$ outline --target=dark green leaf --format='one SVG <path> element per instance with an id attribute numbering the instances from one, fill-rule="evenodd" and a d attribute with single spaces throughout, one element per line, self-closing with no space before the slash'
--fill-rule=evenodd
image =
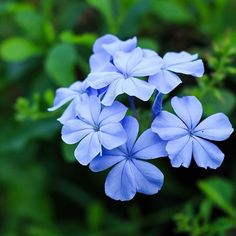
<path id="1" fill-rule="evenodd" d="M 45 66 L 47 72 L 58 86 L 68 86 L 75 81 L 76 77 L 75 76 L 75 65 L 78 59 L 76 50 L 75 49 L 72 45 L 64 44 L 58 44 L 49 51 L 46 61 Z"/>

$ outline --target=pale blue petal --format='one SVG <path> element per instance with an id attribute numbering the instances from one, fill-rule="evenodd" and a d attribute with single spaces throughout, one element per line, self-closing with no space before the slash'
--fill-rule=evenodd
<path id="1" fill-rule="evenodd" d="M 126 133 L 124 129 L 120 123 L 109 123 L 111 124 L 107 124 L 100 127 L 99 135 L 99 139 L 101 143 L 106 149 L 110 150 L 115 148 L 125 143 L 127 139 L 127 137 Z"/>
<path id="2" fill-rule="evenodd" d="M 108 44 L 110 44 L 114 42 L 119 41 L 119 40 L 116 36 L 109 34 L 107 34 L 101 37 L 96 40 L 93 46 L 93 51 L 94 53 L 103 52 L 105 51 L 103 47 L 103 45 Z"/>
<path id="3" fill-rule="evenodd" d="M 122 124 L 127 134 L 127 138 L 126 145 L 128 150 L 131 151 L 136 140 L 139 130 L 139 125 L 138 120 L 131 116 L 127 116 L 122 120 Z"/>
<path id="4" fill-rule="evenodd" d="M 105 53 L 104 53 L 100 52 L 102 53 L 97 53 L 90 56 L 89 61 L 91 72 L 106 71 L 106 67 L 111 65 L 108 64 L 110 64 L 110 60 L 111 56 L 109 54 Z"/>
<path id="5" fill-rule="evenodd" d="M 187 62 L 183 64 L 179 64 L 168 66 L 167 69 L 174 72 L 179 73 L 190 75 L 197 77 L 201 77 L 204 73 L 204 66 L 202 60 L 199 59 L 199 60 L 188 62 Z"/>
<path id="6" fill-rule="evenodd" d="M 82 121 L 77 119 L 73 119 L 66 122 L 62 128 L 62 132 L 61 130 L 62 135 L 62 139 L 65 143 L 70 144 L 74 144 L 78 142 L 86 136 L 92 132 L 94 132 L 93 127 L 90 125 Z"/>
<path id="7" fill-rule="evenodd" d="M 180 64 L 196 60 L 198 58 L 198 54 L 194 54 L 192 55 L 187 52 L 183 51 L 181 52 L 169 52 L 164 55 L 163 60 L 164 60 L 167 67 L 173 65 Z"/>
<path id="8" fill-rule="evenodd" d="M 143 57 L 143 53 L 141 49 L 139 48 L 137 48 L 130 52 L 129 53 L 120 51 L 115 54 L 114 57 L 114 63 L 118 70 L 124 74 L 125 75 L 130 75 L 131 72 L 134 67 L 141 61 Z"/>
<path id="9" fill-rule="evenodd" d="M 206 140 L 196 137 L 194 137 L 193 146 L 193 156 L 196 163 L 199 167 L 216 169 L 216 168 L 220 166 L 223 161 L 224 157 L 224 155 L 218 147 L 214 144 Z"/>
<path id="10" fill-rule="evenodd" d="M 122 74 L 119 73 L 114 71 L 115 72 L 98 72 L 90 73 L 86 79 L 88 84 L 93 88 L 98 89 L 103 88 L 109 85 L 115 81 L 116 80 L 122 79 L 124 78 Z"/>
<path id="11" fill-rule="evenodd" d="M 154 51 L 149 49 L 142 49 L 143 55 L 145 57 L 154 57 L 158 56 L 160 60 L 164 60 Z"/>
<path id="12" fill-rule="evenodd" d="M 93 172 L 97 172 L 105 170 L 111 167 L 119 162 L 124 161 L 122 160 L 126 159 L 126 158 L 122 152 L 120 152 L 120 155 L 117 155 L 115 156 L 107 154 L 107 155 L 98 156 L 91 161 L 89 167 Z"/>
<path id="13" fill-rule="evenodd" d="M 100 99 L 96 96 L 90 96 L 89 99 L 89 106 L 91 114 L 92 119 L 94 124 L 98 124 L 99 120 L 99 118 L 101 110 L 101 104 Z M 79 106 L 78 109 L 80 109 Z M 81 115 L 80 116 L 81 118 Z"/>
<path id="14" fill-rule="evenodd" d="M 59 108 L 65 104 L 70 101 L 74 98 L 79 95 L 79 93 L 70 89 L 71 88 L 60 88 L 56 90 L 56 95 L 54 101 L 53 107 L 49 108 L 48 111 L 53 111 Z"/>
<path id="15" fill-rule="evenodd" d="M 150 76 L 155 74 L 159 72 L 163 64 L 163 60 L 158 56 L 151 56 L 149 57 L 143 57 L 141 61 L 133 66 L 129 68 L 128 73 L 131 76 L 135 77 L 139 77 Z"/>
<path id="16" fill-rule="evenodd" d="M 154 91 L 155 87 L 145 81 L 136 78 L 130 77 L 124 81 L 123 90 L 124 92 L 130 96 L 134 96 L 144 101 L 145 101 L 149 100 L 151 96 Z"/>
<path id="17" fill-rule="evenodd" d="M 109 107 L 104 107 L 99 117 L 99 122 L 102 126 L 103 125 L 113 122 L 117 122 L 121 121 L 124 117 L 126 113 L 128 108 L 121 103 L 117 101 L 116 101 Z"/>
<path id="18" fill-rule="evenodd" d="M 61 124 L 63 124 L 69 120 L 74 119 L 75 119 L 77 114 L 76 113 L 76 103 L 74 99 L 67 108 L 66 108 L 61 117 L 57 119 Z"/>
<path id="19" fill-rule="evenodd" d="M 107 44 L 103 44 L 103 47 L 107 53 L 108 52 L 110 55 L 114 56 L 118 51 L 129 52 L 136 48 L 137 42 L 137 38 L 135 37 L 132 38 L 125 41 L 120 41 L 122 40 L 115 41 L 112 43 Z"/>
<path id="20" fill-rule="evenodd" d="M 105 194 L 115 200 L 127 201 L 132 199 L 135 196 L 136 192 L 136 188 L 133 174 L 132 174 L 129 161 L 124 160 L 116 165 L 109 173 L 106 179 L 105 184 Z"/>
<path id="21" fill-rule="evenodd" d="M 105 95 L 104 96 L 102 100 L 102 104 L 106 106 L 111 106 L 117 96 L 123 93 L 124 93 L 123 90 L 123 85 L 125 80 L 123 77 L 122 79 L 118 79 L 111 83 L 108 88 Z"/>
<path id="22" fill-rule="evenodd" d="M 230 136 L 233 131 L 232 125 L 231 124 L 227 116 L 222 113 L 218 113 L 213 115 L 212 115 L 201 122 L 194 130 L 193 134 L 199 137 L 200 137 L 211 140 L 218 141 L 222 141 L 226 139 Z"/>
<path id="23" fill-rule="evenodd" d="M 160 157 L 167 156 L 167 153 L 165 149 L 166 147 L 166 142 L 160 139 L 157 134 L 153 133 L 150 128 L 144 132 L 142 134 L 138 139 L 135 144 L 132 150 L 132 156 L 133 154 L 134 158 L 141 159 L 151 159 Z"/>
<path id="24" fill-rule="evenodd" d="M 82 139 L 75 150 L 74 154 L 79 163 L 83 165 L 87 165 L 100 153 L 101 149 L 101 145 L 99 141 L 98 134 L 95 132 L 88 134 L 84 139 Z"/>
<path id="25" fill-rule="evenodd" d="M 91 95 L 93 96 L 87 96 L 89 95 L 85 94 L 79 98 L 74 100 L 76 109 L 76 114 L 78 118 L 93 125 L 97 125 L 98 123 L 99 118 L 101 109 L 101 104 L 100 100 L 97 96 Z"/>
<path id="26" fill-rule="evenodd" d="M 186 125 L 176 116 L 168 112 L 164 111 L 163 111 L 158 114 L 158 115 L 154 120 L 152 124 L 152 131 L 156 133 L 164 140 L 173 140 L 184 136 L 188 134 L 188 131 Z"/>
<path id="27" fill-rule="evenodd" d="M 85 85 L 85 81 L 81 82 L 82 81 L 77 81 L 73 83 L 72 83 L 69 88 L 70 89 L 76 91 L 80 93 L 83 93 L 86 89 L 84 85 Z"/>
<path id="28" fill-rule="evenodd" d="M 136 190 L 136 191 L 141 193 L 150 195 L 155 194 L 162 188 L 164 177 L 162 173 L 158 168 L 151 164 L 144 161 L 136 160 L 134 159 L 130 165 L 134 180 L 135 180 Z"/>
<path id="29" fill-rule="evenodd" d="M 172 98 L 171 103 L 173 108 L 175 112 L 183 122 L 187 125 L 189 129 L 194 129 L 199 122 L 202 116 L 202 112 L 203 112 L 201 103 L 199 101 L 196 97 L 192 96 L 187 96 L 180 98 L 176 97 Z"/>
<path id="30" fill-rule="evenodd" d="M 185 136 L 171 141 L 170 140 L 167 144 L 166 149 L 169 155 L 169 157 L 171 161 L 171 165 L 174 167 L 180 167 L 181 165 L 187 168 L 188 168 L 191 162 L 192 156 L 192 151 L 193 153 L 192 146 L 192 138 L 188 135 Z"/>
<path id="31" fill-rule="evenodd" d="M 154 85 L 156 89 L 160 92 L 164 94 L 166 94 L 170 92 L 175 88 L 182 82 L 178 76 L 173 73 L 163 69 L 161 69 L 158 73 L 152 76 L 150 76 L 148 82 L 153 85 Z"/>

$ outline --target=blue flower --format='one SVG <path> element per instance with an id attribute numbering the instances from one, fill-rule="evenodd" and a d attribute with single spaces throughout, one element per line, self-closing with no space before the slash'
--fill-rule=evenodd
<path id="1" fill-rule="evenodd" d="M 155 88 L 150 84 L 143 80 L 138 78 L 152 75 L 156 74 L 160 69 L 162 65 L 160 59 L 155 53 L 153 54 L 148 53 L 140 48 L 137 48 L 130 52 L 125 52 L 119 51 L 114 55 L 113 60 L 114 66 L 110 63 L 108 68 L 104 71 L 92 72 L 88 75 L 87 82 L 92 88 L 99 89 L 108 86 L 107 91 L 105 95 L 102 100 L 102 104 L 107 106 L 111 105 L 117 96 L 123 93 L 125 93 L 131 96 L 135 96 L 144 101 L 149 100 Z"/>
<path id="2" fill-rule="evenodd" d="M 74 153 L 76 158 L 82 165 L 86 165 L 90 163 L 92 159 L 98 155 L 101 151 L 102 146 L 109 150 L 117 147 L 121 145 L 126 142 L 127 137 L 125 131 L 120 122 L 124 117 L 126 113 L 127 109 L 125 106 L 118 102 L 114 102 L 111 107 L 102 107 L 99 98 L 93 95 L 91 96 L 85 96 L 74 99 L 77 117 L 74 119 L 68 120 L 64 125 L 62 129 L 62 138 L 64 142 L 68 144 L 72 144 L 79 143 Z"/>
<path id="3" fill-rule="evenodd" d="M 94 44 L 93 49 L 94 54 L 91 56 L 89 60 L 90 68 L 92 72 L 99 71 L 106 71 L 107 66 L 109 67 L 110 62 L 113 60 L 113 56 L 117 51 L 129 52 L 136 48 L 137 43 L 137 39 L 138 38 L 134 37 L 125 41 L 122 41 L 115 36 L 113 35 L 108 34 L 106 35 L 101 37 L 96 40 Z"/>
<path id="4" fill-rule="evenodd" d="M 176 97 L 172 98 L 171 103 L 174 110 L 178 117 L 168 112 L 164 111 L 160 112 L 153 122 L 152 127 L 153 132 L 155 132 L 164 140 L 168 141 L 166 148 L 173 167 L 178 167 L 180 166 L 189 167 L 192 157 L 192 156 L 199 167 L 207 168 L 207 167 L 215 169 L 220 166 L 224 158 L 224 155 L 216 145 L 207 140 L 220 141 L 227 139 L 233 131 L 233 129 L 229 120 L 223 113 L 219 113 L 212 115 L 199 123 L 202 115 L 202 106 L 196 97 L 190 96 L 180 98 Z"/>
<path id="5" fill-rule="evenodd" d="M 163 58 L 163 64 L 160 71 L 156 74 L 149 77 L 149 82 L 155 86 L 158 91 L 164 94 L 166 94 L 170 92 L 182 82 L 181 79 L 174 73 L 179 73 L 200 77 L 203 75 L 204 71 L 204 66 L 202 60 L 198 59 L 197 60 L 198 56 L 197 54 L 192 55 L 186 52 L 183 51 L 179 53 L 171 52 L 166 53 Z"/>
<path id="6" fill-rule="evenodd" d="M 165 150 L 166 143 L 149 129 L 147 130 L 136 140 L 138 134 L 139 126 L 137 121 L 135 118 L 128 116 L 122 122 L 127 134 L 127 142 L 121 146 L 112 150 L 104 150 L 102 156 L 98 156 L 91 162 L 89 166 L 92 171 L 96 172 L 104 170 L 114 165 L 115 165 L 109 173 L 106 179 L 105 186 L 105 191 L 108 196 L 116 200 L 126 201 L 132 199 L 137 192 L 151 195 L 156 193 L 162 188 L 164 176 L 158 168 L 151 164 L 146 162 L 145 160 L 152 159 L 164 156 L 167 154 Z"/>
<path id="7" fill-rule="evenodd" d="M 83 82 L 79 81 L 75 82 L 68 88 L 60 88 L 56 90 L 56 95 L 54 101 L 53 107 L 49 108 L 48 111 L 54 111 L 58 109 L 64 105 L 69 102 L 71 102 L 67 108 L 65 110 L 62 115 L 58 120 L 61 124 L 63 124 L 68 120 L 72 119 L 76 117 L 76 111 L 74 99 L 89 95 L 89 96 L 94 95 L 101 97 L 106 92 L 106 88 L 101 89 L 97 90 L 92 88 L 88 86 L 88 85 L 85 79 Z"/>

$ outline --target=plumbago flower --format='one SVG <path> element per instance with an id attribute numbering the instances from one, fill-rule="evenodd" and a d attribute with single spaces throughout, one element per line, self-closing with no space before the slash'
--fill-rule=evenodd
<path id="1" fill-rule="evenodd" d="M 126 201 L 131 199 L 135 196 L 136 192 L 147 194 L 155 194 L 160 190 L 163 184 L 164 177 L 162 173 L 158 168 L 151 164 L 146 162 L 147 160 L 164 156 L 167 154 L 165 150 L 166 142 L 162 140 L 154 133 L 149 129 L 147 130 L 136 140 L 139 128 L 139 124 L 135 118 L 128 116 L 121 122 L 127 134 L 127 139 L 126 143 L 112 150 L 104 150 L 101 155 L 92 160 L 89 166 L 92 171 L 96 172 L 101 171 L 114 166 L 108 175 L 105 184 L 105 191 L 108 196 L 116 200 Z"/>
<path id="2" fill-rule="evenodd" d="M 181 79 L 174 73 L 180 73 L 197 77 L 201 77 L 202 76 L 204 72 L 204 68 L 202 60 L 198 59 L 197 60 L 198 56 L 197 54 L 192 55 L 188 53 L 183 51 L 184 52 L 177 53 L 173 52 L 169 52 L 164 55 L 161 68 L 156 74 L 149 77 L 149 83 L 153 84 L 160 93 L 166 94 L 170 92 L 182 82 Z"/>
<path id="3" fill-rule="evenodd" d="M 124 117 L 126 113 L 127 109 L 124 105 L 118 102 L 114 102 L 111 107 L 101 107 L 100 101 L 98 97 L 91 95 L 93 96 L 85 96 L 74 100 L 76 104 L 76 113 L 77 115 L 75 119 L 68 120 L 64 125 L 62 129 L 62 138 L 65 143 L 70 144 L 74 144 L 79 142 L 74 154 L 76 158 L 82 165 L 86 165 L 90 163 L 92 159 L 96 157 L 101 151 L 102 146 L 109 150 L 113 149 L 125 143 L 126 139 L 126 134 L 120 122 Z"/>
<path id="4" fill-rule="evenodd" d="M 102 104 L 107 106 L 111 105 L 117 96 L 123 93 L 125 93 L 131 96 L 135 96 L 144 101 L 149 100 L 155 88 L 149 83 L 145 81 L 137 78 L 153 75 L 159 71 L 162 65 L 158 56 L 150 55 L 152 56 L 146 56 L 145 52 L 141 48 L 137 48 L 130 52 L 125 52 L 119 51 L 114 55 L 113 60 L 114 66 L 110 62 L 109 69 L 107 68 L 106 72 L 103 71 L 93 72 L 88 75 L 87 82 L 93 89 L 99 89 L 108 86 L 107 90 L 102 100 Z"/>
<path id="5" fill-rule="evenodd" d="M 92 171 L 97 172 L 113 167 L 106 178 L 105 191 L 108 196 L 116 200 L 126 201 L 132 199 L 137 192 L 147 194 L 155 194 L 160 190 L 163 184 L 164 177 L 160 170 L 145 160 L 168 156 L 173 167 L 189 167 L 193 157 L 198 166 L 206 168 L 216 168 L 221 165 L 224 155 L 217 146 L 208 140 L 221 141 L 227 139 L 233 131 L 232 127 L 227 117 L 221 113 L 213 115 L 200 122 L 202 111 L 201 103 L 193 96 L 180 98 L 174 97 L 171 102 L 177 116 L 162 110 L 162 99 L 164 94 L 169 93 L 183 81 L 175 74 L 178 73 L 200 77 L 205 73 L 203 63 L 197 54 L 192 55 L 186 52 L 168 52 L 162 58 L 154 51 L 137 47 L 137 37 L 123 41 L 112 35 L 105 35 L 96 40 L 93 47 L 93 53 L 89 60 L 91 72 L 83 82 L 76 81 L 68 88 L 61 88 L 57 89 L 53 106 L 47 110 L 53 111 L 68 103 L 70 103 L 58 120 L 62 125 L 62 139 L 68 144 L 78 144 L 74 152 L 75 158 L 83 165 L 88 165 Z M 125 116 L 128 108 L 116 100 L 118 95 L 126 93 L 129 100 L 133 116 L 137 117 L 133 96 L 145 101 L 149 100 L 155 90 L 156 95 L 151 111 L 154 120 L 151 127 L 145 131 L 137 138 L 139 127 L 138 121 L 134 117 Z"/>
<path id="6" fill-rule="evenodd" d="M 134 37 L 125 41 L 122 41 L 115 36 L 113 35 L 108 34 L 97 39 L 94 44 L 93 49 L 94 54 L 90 57 L 89 62 L 91 70 L 91 72 L 100 71 L 106 71 L 106 68 L 109 67 L 110 62 L 113 60 L 113 56 L 117 51 L 129 52 L 136 48 L 137 44 L 137 39 L 138 38 Z"/>
<path id="7" fill-rule="evenodd" d="M 160 112 L 153 122 L 152 127 L 153 132 L 155 132 L 164 140 L 168 141 L 166 148 L 173 167 L 178 167 L 180 166 L 189 167 L 191 162 L 192 156 L 199 167 L 205 168 L 209 167 L 214 169 L 220 166 L 224 158 L 224 155 L 216 145 L 207 140 L 220 141 L 227 139 L 233 131 L 232 125 L 230 123 L 228 118 L 222 113 L 218 113 L 211 116 L 199 123 L 202 115 L 202 106 L 196 97 L 188 96 L 182 98 L 174 97 L 171 101 L 172 106 L 177 116 L 165 111 Z"/>

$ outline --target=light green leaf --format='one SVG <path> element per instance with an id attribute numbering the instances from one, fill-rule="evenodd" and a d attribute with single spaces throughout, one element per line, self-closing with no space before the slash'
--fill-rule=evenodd
<path id="1" fill-rule="evenodd" d="M 41 52 L 42 54 L 42 49 L 41 49 L 34 43 L 30 40 L 23 38 L 17 37 L 13 37 L 15 38 L 10 38 L 6 40 L 1 44 L 0 48 L 0 52 L 2 59 L 8 62 L 16 62 L 23 61 L 29 58 L 40 54 Z"/>
<path id="2" fill-rule="evenodd" d="M 60 36 L 61 41 L 65 43 L 78 44 L 87 45 L 85 46 L 91 47 L 96 39 L 96 35 L 92 33 L 86 33 L 79 35 L 77 35 L 70 31 L 64 31 Z"/>
<path id="3" fill-rule="evenodd" d="M 204 105 L 204 114 L 207 116 L 217 112 L 222 112 L 228 114 L 234 109 L 236 100 L 234 95 L 231 91 L 224 89 L 211 89 L 213 90 L 209 90 L 201 99 L 201 101 Z"/>
<path id="4" fill-rule="evenodd" d="M 228 181 L 225 179 L 217 177 L 213 177 L 206 180 L 200 181 L 198 183 L 199 188 L 204 192 L 209 199 L 213 201 L 213 203 L 217 205 L 217 206 L 228 214 L 234 216 L 236 216 L 236 211 L 233 206 L 231 202 L 232 202 L 232 198 L 234 193 L 234 188 L 232 184 Z"/>
<path id="5" fill-rule="evenodd" d="M 18 25 L 31 37 L 37 38 L 42 37 L 43 37 L 42 24 L 43 26 L 43 20 L 42 16 L 33 9 L 28 8 L 21 11 L 16 12 L 15 15 L 15 20 Z"/>
<path id="6" fill-rule="evenodd" d="M 62 86 L 68 86 L 75 81 L 75 78 L 74 67 L 76 63 L 78 58 L 77 53 L 75 49 L 72 45 L 64 44 L 58 44 L 50 50 L 47 56 L 45 67 L 47 72 L 55 82 L 57 85 Z"/>
<path id="7" fill-rule="evenodd" d="M 189 10 L 185 8 L 186 7 L 181 4 L 174 1 L 158 0 L 160 1 L 153 0 L 152 3 L 152 7 L 151 9 L 153 12 L 155 14 L 163 20 L 167 22 L 179 23 L 183 23 L 188 22 L 192 20 L 192 15 L 191 15 Z"/>

